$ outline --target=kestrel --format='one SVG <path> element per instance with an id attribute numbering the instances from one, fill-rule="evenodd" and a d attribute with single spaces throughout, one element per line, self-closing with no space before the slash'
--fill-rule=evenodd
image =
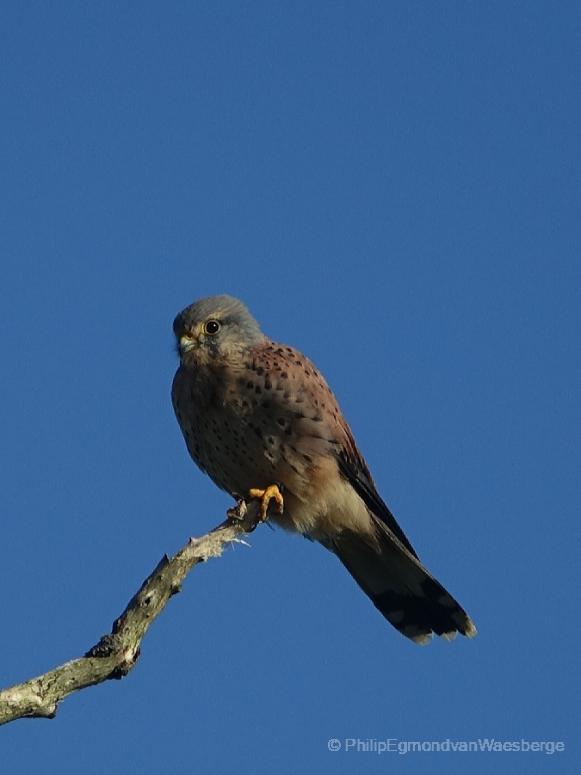
<path id="1" fill-rule="evenodd" d="M 173 326 L 181 361 L 172 384 L 172 403 L 191 458 L 216 484 L 239 501 L 259 499 L 261 516 L 319 542 L 336 555 L 381 613 L 400 633 L 418 643 L 427 643 L 434 633 L 451 640 L 458 632 L 472 638 L 477 630 L 466 612 L 421 563 L 416 552 L 377 491 L 368 468 L 334 396 L 320 372 L 309 359 L 291 347 L 274 342 L 267 337 L 242 302 L 225 294 L 202 299 L 183 310 L 175 319 Z"/>

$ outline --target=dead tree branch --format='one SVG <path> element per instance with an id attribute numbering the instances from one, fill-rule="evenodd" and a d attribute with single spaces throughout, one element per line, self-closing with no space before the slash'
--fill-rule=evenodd
<path id="1" fill-rule="evenodd" d="M 241 510 L 231 510 L 228 520 L 201 538 L 190 538 L 184 547 L 170 559 L 165 555 L 114 623 L 110 634 L 105 635 L 84 656 L 70 661 L 42 675 L 0 691 L 0 725 L 21 718 L 54 718 L 60 701 L 71 693 L 106 680 L 123 678 L 134 666 L 140 654 L 140 645 L 148 629 L 164 608 L 171 596 L 180 591 L 182 582 L 194 566 L 211 558 L 221 556 L 225 547 L 256 527 L 256 512 L 251 509 L 247 515 L 245 507 Z"/>

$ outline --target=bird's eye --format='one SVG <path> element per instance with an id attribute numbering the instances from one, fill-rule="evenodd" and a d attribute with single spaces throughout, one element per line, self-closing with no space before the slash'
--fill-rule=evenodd
<path id="1" fill-rule="evenodd" d="M 221 327 L 221 322 L 212 319 L 207 321 L 204 326 L 204 333 L 209 335 L 213 335 L 217 334 Z"/>

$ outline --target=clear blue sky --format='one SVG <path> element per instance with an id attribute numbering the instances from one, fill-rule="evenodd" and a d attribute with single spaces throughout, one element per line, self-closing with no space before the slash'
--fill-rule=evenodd
<path id="1" fill-rule="evenodd" d="M 2 772 L 115 773 L 426 772 L 428 767 L 453 772 L 578 772 L 579 530 L 579 209 L 579 5 L 575 3 L 216 2 L 8 3 L 0 10 L 2 120 L 1 163 L 1 429 L 2 596 L 1 685 L 12 684 L 80 654 L 102 635 L 161 556 L 220 522 L 229 502 L 190 462 L 171 409 L 169 390 L 176 363 L 170 326 L 176 311 L 200 296 L 227 291 L 244 299 L 269 334 L 310 354 L 331 382 L 384 496 L 426 563 L 468 609 L 479 627 L 479 638 L 416 648 L 387 625 L 331 555 L 299 538 L 262 528 L 223 559 L 196 570 L 145 639 L 141 662 L 130 676 L 65 700 L 55 721 L 20 721 L 1 730 Z M 566 741 L 566 754 L 356 754 L 326 750 L 329 737 L 419 740 L 492 738 Z"/>

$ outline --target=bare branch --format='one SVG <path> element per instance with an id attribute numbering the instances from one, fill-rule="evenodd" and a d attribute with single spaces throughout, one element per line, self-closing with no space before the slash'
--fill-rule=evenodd
<path id="1" fill-rule="evenodd" d="M 190 538 L 184 547 L 171 558 L 164 556 L 119 617 L 115 620 L 111 633 L 105 635 L 83 656 L 68 662 L 42 675 L 0 691 L 0 725 L 23 717 L 52 718 L 56 715 L 58 703 L 71 693 L 106 680 L 123 678 L 133 667 L 139 658 L 141 642 L 152 623 L 159 615 L 172 595 L 180 591 L 182 582 L 194 566 L 211 558 L 221 556 L 226 545 L 241 540 L 237 537 L 253 530 L 257 523 L 256 511 L 252 509 L 246 512 L 245 504 L 243 510 L 229 510 L 229 519 L 201 538 Z"/>

